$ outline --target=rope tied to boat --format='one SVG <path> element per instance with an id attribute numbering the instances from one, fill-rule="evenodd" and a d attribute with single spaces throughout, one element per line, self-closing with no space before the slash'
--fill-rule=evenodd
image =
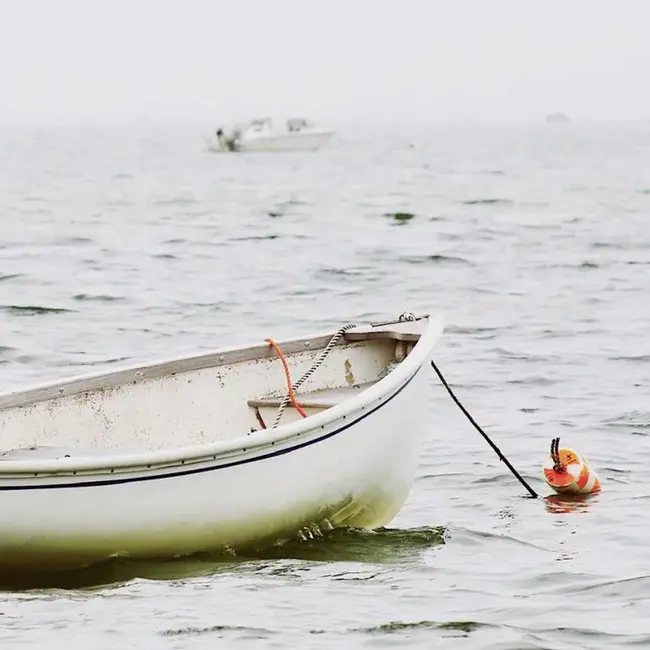
<path id="1" fill-rule="evenodd" d="M 272 422 L 271 429 L 276 429 L 285 409 L 290 402 L 303 418 L 308 417 L 300 405 L 296 397 L 295 392 L 304 382 L 308 380 L 323 363 L 334 347 L 345 332 L 357 326 L 353 323 L 349 323 L 338 329 L 328 343 L 312 366 L 294 383 L 292 383 L 289 367 L 285 357 L 279 345 L 270 336 L 264 340 L 271 345 L 283 364 L 287 386 L 287 393 L 280 404 L 273 423 Z"/>
<path id="2" fill-rule="evenodd" d="M 456 396 L 433 360 L 430 361 L 432 367 L 436 373 L 452 399 L 474 427 L 488 443 L 501 460 L 518 480 L 526 489 L 532 498 L 537 498 L 538 494 L 535 491 L 517 471 L 514 467 L 490 438 L 487 434 L 476 422 L 471 415 Z"/>
<path id="3" fill-rule="evenodd" d="M 308 417 L 298 402 L 295 395 L 295 390 L 292 384 L 290 371 L 287 360 L 278 344 L 270 337 L 264 340 L 271 345 L 282 363 L 284 369 L 288 390 L 287 398 L 293 405 L 303 418 Z"/>

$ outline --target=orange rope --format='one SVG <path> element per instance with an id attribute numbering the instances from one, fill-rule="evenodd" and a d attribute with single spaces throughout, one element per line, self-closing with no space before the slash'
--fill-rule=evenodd
<path id="1" fill-rule="evenodd" d="M 290 400 L 295 409 L 296 409 L 304 419 L 308 416 L 301 407 L 296 398 L 293 388 L 293 383 L 291 379 L 290 370 L 285 357 L 277 343 L 271 338 L 266 338 L 265 341 L 271 345 L 283 364 Z"/>

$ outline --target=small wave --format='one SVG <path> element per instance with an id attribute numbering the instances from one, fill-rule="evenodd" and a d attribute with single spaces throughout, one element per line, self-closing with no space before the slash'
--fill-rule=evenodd
<path id="1" fill-rule="evenodd" d="M 455 256 L 450 256 L 439 254 L 434 254 L 430 255 L 423 255 L 401 256 L 398 260 L 411 264 L 423 264 L 427 263 L 444 264 L 457 264 L 473 266 L 475 265 L 473 263 L 463 258 Z"/>
<path id="2" fill-rule="evenodd" d="M 382 528 L 374 530 L 347 528 L 337 528 L 313 537 L 279 542 L 274 545 L 236 554 L 242 559 L 303 560 L 317 562 L 347 562 L 381 564 L 389 564 L 419 557 L 422 551 L 446 544 L 447 532 L 444 527 L 424 527 L 405 529 Z"/>
<path id="3" fill-rule="evenodd" d="M 512 475 L 507 472 L 503 472 L 505 473 L 493 474 L 472 479 L 471 478 L 471 483 L 477 485 L 493 485 L 491 484 L 506 485 L 512 481 Z M 535 483 L 539 481 L 539 476 L 524 472 L 520 472 L 520 475 L 530 483 Z"/>
<path id="4" fill-rule="evenodd" d="M 526 627 L 509 624 L 486 623 L 475 621 L 458 621 L 440 622 L 424 620 L 416 622 L 407 622 L 397 621 L 370 627 L 349 629 L 350 633 L 397 635 L 403 634 L 409 637 L 414 633 L 421 632 L 429 638 L 432 633 L 438 632 L 442 635 L 468 638 L 474 632 L 488 629 L 523 633 L 527 638 L 536 641 L 532 644 L 520 641 L 516 644 L 507 642 L 498 645 L 499 648 L 542 648 L 556 647 L 556 643 L 550 640 L 560 637 L 572 641 L 561 646 L 586 647 L 581 644 L 590 639 L 596 639 L 596 646 L 590 644 L 588 647 L 613 647 L 618 640 L 626 646 L 633 645 L 646 648 L 650 635 L 646 634 L 612 633 L 589 627 L 556 626 L 552 623 L 545 627 Z M 494 643 L 488 647 L 498 647 Z"/>
<path id="5" fill-rule="evenodd" d="M 235 237 L 229 239 L 233 242 L 238 241 L 255 241 L 274 240 L 279 238 L 280 236 L 276 234 L 269 234 L 267 235 L 259 235 L 253 236 Z"/>
<path id="6" fill-rule="evenodd" d="M 475 326 L 467 326 L 451 325 L 445 329 L 448 333 L 465 334 L 492 334 L 496 335 L 497 333 L 512 329 L 512 326 L 497 327 Z"/>
<path id="7" fill-rule="evenodd" d="M 595 582 L 591 584 L 578 587 L 571 586 L 556 590 L 560 592 L 575 594 L 589 592 L 597 592 L 599 595 L 612 598 L 623 597 L 631 599 L 635 594 L 644 599 L 650 585 L 650 575 L 644 574 L 642 575 L 614 580 L 606 580 Z"/>
<path id="8" fill-rule="evenodd" d="M 254 628 L 243 626 L 214 625 L 206 627 L 189 627 L 165 630 L 160 632 L 161 636 L 171 637 L 184 636 L 200 636 L 210 634 L 218 637 L 222 637 L 226 634 L 235 633 L 243 633 L 247 639 L 254 638 L 260 639 L 265 638 L 274 633 L 273 631 L 261 628 Z"/>
<path id="9" fill-rule="evenodd" d="M 94 295 L 83 293 L 73 295 L 73 299 L 77 301 L 90 301 L 109 302 L 122 301 L 126 299 L 121 296 L 114 296 L 106 294 L 102 294 Z"/>
<path id="10" fill-rule="evenodd" d="M 315 201 L 308 199 L 303 199 L 296 197 L 291 197 L 287 202 L 288 205 L 303 206 L 315 205 Z"/>
<path id="11" fill-rule="evenodd" d="M 267 215 L 273 218 L 284 217 L 292 206 L 304 206 L 315 205 L 312 201 L 295 198 L 292 198 L 285 201 L 281 201 L 277 203 L 271 208 L 266 210 Z"/>
<path id="12" fill-rule="evenodd" d="M 384 564 L 401 562 L 420 555 L 423 551 L 446 543 L 446 529 L 439 527 L 423 527 L 410 529 L 395 529 L 381 528 L 373 531 L 345 528 L 336 528 L 311 537 L 296 538 L 286 541 L 280 541 L 262 548 L 235 551 L 226 547 L 218 551 L 178 557 L 166 560 L 150 561 L 117 557 L 75 570 L 31 573 L 22 570 L 16 573 L 3 573 L 0 577 L 0 591 L 53 588 L 64 589 L 74 589 L 128 582 L 137 578 L 145 578 L 151 580 L 177 580 L 193 576 L 213 575 L 218 572 L 230 572 L 240 567 L 244 571 L 260 569 L 260 563 L 255 560 L 302 560 L 327 563 L 334 562 Z M 262 568 L 266 569 L 270 566 L 265 562 Z"/>
<path id="13" fill-rule="evenodd" d="M 612 357 L 608 357 L 608 360 L 617 361 L 642 362 L 646 362 L 644 363 L 650 362 L 650 354 L 641 354 L 639 355 L 625 355 Z"/>
<path id="14" fill-rule="evenodd" d="M 75 310 L 63 308 L 56 308 L 39 306 L 31 305 L 33 306 L 10 305 L 0 305 L 0 311 L 3 311 L 7 313 L 18 315 L 30 315 L 53 314 L 57 314 L 74 312 Z"/>
<path id="15" fill-rule="evenodd" d="M 9 346 L 0 345 L 0 363 L 6 364 L 7 363 L 15 363 L 29 365 L 33 364 L 38 359 L 34 356 L 26 354 L 21 354 L 19 349 Z"/>
<path id="16" fill-rule="evenodd" d="M 540 338 L 546 339 L 567 338 L 575 338 L 575 331 L 571 331 L 558 329 L 552 329 L 544 328 L 538 332 Z M 598 299 L 593 300 L 594 303 L 603 302 L 602 300 Z M 587 299 L 586 303 L 587 302 L 592 303 L 592 299 Z"/>
<path id="17" fill-rule="evenodd" d="M 505 383 L 513 385 L 546 386 L 550 386 L 558 383 L 558 380 L 540 376 L 527 376 L 529 377 L 508 380 L 507 379 Z"/>
<path id="18" fill-rule="evenodd" d="M 598 241 L 591 244 L 591 248 L 600 249 L 624 250 L 639 249 L 645 249 L 650 248 L 650 242 L 644 242 L 636 240 L 629 242 L 606 242 Z"/>
<path id="19" fill-rule="evenodd" d="M 561 356 L 555 355 L 538 355 L 529 353 L 515 352 L 502 347 L 496 347 L 492 350 L 502 358 L 517 360 L 520 360 L 526 362 L 546 363 L 563 360 Z"/>
<path id="20" fill-rule="evenodd" d="M 621 426 L 625 427 L 646 429 L 650 429 L 650 412 L 636 411 L 621 414 L 612 418 L 607 419 L 603 422 L 607 425 Z"/>
<path id="21" fill-rule="evenodd" d="M 451 536 L 455 543 L 466 543 L 483 546 L 487 540 L 497 541 L 516 545 L 547 552 L 553 550 L 540 544 L 527 541 L 514 536 L 483 530 L 477 530 L 464 527 L 456 527 L 451 532 Z"/>
<path id="22" fill-rule="evenodd" d="M 458 632 L 465 636 L 481 628 L 497 627 L 496 625 L 474 621 L 452 621 L 440 622 L 425 620 L 416 622 L 407 622 L 395 621 L 370 627 L 362 628 L 351 628 L 349 632 L 365 633 L 370 634 L 398 634 L 402 632 L 406 632 L 419 630 L 426 631 L 437 630 Z"/>
<path id="23" fill-rule="evenodd" d="M 212 302 L 177 302 L 178 305 L 184 308 L 193 307 L 211 310 L 223 310 L 228 307 L 228 303 L 222 301 Z"/>
<path id="24" fill-rule="evenodd" d="M 2 354 L 6 352 L 15 350 L 16 349 L 9 346 L 0 345 L 0 354 Z"/>
<path id="25" fill-rule="evenodd" d="M 462 201 L 461 200 L 461 204 L 466 205 L 506 205 L 514 203 L 509 199 L 489 198 L 491 199 L 473 199 Z"/>
<path id="26" fill-rule="evenodd" d="M 346 276 L 362 276 L 366 271 L 361 269 L 349 268 L 338 268 L 329 267 L 325 268 L 319 269 L 318 273 L 323 275 Z"/>
<path id="27" fill-rule="evenodd" d="M 21 277 L 22 277 L 23 274 L 17 273 L 13 273 L 15 274 L 0 274 L 0 282 L 8 281 L 14 279 Z"/>
<path id="28" fill-rule="evenodd" d="M 384 217 L 392 218 L 394 221 L 404 223 L 402 222 L 407 222 L 415 218 L 416 215 L 413 213 L 400 211 L 394 212 L 384 213 Z"/>
<path id="29" fill-rule="evenodd" d="M 132 358 L 128 356 L 123 357 L 118 357 L 98 360 L 92 361 L 76 362 L 72 362 L 68 360 L 53 364 L 53 365 L 57 366 L 66 367 L 91 367 L 109 365 L 113 364 L 127 361 Z"/>
<path id="30" fill-rule="evenodd" d="M 645 493 L 647 494 L 632 495 L 627 497 L 627 500 L 632 501 L 650 501 L 650 493 Z"/>
<path id="31" fill-rule="evenodd" d="M 63 246 L 72 245 L 93 243 L 92 239 L 86 237 L 76 236 L 71 237 L 65 237 L 54 241 L 52 245 Z"/>

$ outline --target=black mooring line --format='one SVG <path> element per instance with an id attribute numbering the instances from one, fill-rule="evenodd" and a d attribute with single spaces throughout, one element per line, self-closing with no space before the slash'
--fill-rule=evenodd
<path id="1" fill-rule="evenodd" d="M 464 407 L 455 395 L 433 360 L 431 360 L 431 365 L 450 395 L 452 399 L 466 416 L 470 422 L 483 437 L 515 476 L 526 489 L 532 498 L 538 498 L 538 494 L 534 490 L 521 476 L 490 438 L 476 422 Z"/>

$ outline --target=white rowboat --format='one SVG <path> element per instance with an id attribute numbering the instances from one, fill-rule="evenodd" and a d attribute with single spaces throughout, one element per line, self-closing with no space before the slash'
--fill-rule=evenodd
<path id="1" fill-rule="evenodd" d="M 398 513 L 411 488 L 418 461 L 420 436 L 426 425 L 426 365 L 444 326 L 439 317 L 404 315 L 394 322 L 348 326 L 346 331 L 280 341 L 275 348 L 264 340 L 250 347 L 217 350 L 206 354 L 81 377 L 0 395 L 0 576 L 5 569 L 55 570 L 76 568 L 119 556 L 142 559 L 166 558 L 204 551 L 237 553 L 292 538 L 308 530 L 316 534 L 340 526 L 374 528 L 385 525 Z M 296 406 L 288 401 L 285 359 L 296 389 Z"/>

